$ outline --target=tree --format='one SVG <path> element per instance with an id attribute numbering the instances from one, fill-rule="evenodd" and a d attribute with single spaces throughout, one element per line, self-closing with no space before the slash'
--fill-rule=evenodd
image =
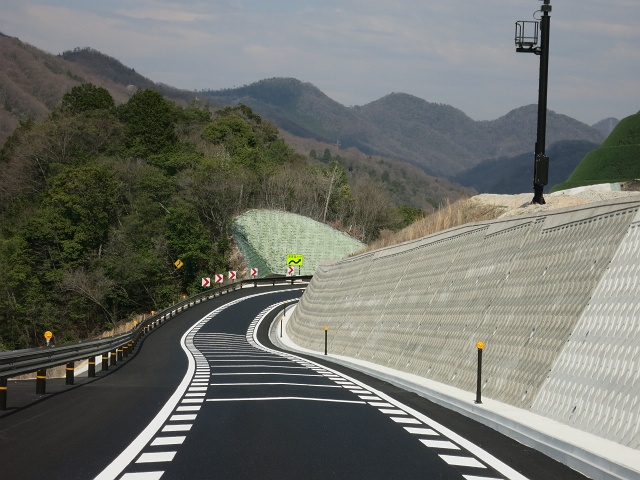
<path id="1" fill-rule="evenodd" d="M 90 83 L 86 83 L 74 87 L 67 93 L 63 96 L 61 110 L 66 113 L 75 114 L 99 110 L 107 110 L 115 107 L 114 101 L 110 93 L 104 87 L 97 87 Z"/>
<path id="2" fill-rule="evenodd" d="M 175 130 L 177 119 L 177 108 L 156 91 L 147 89 L 138 91 L 129 99 L 128 103 L 119 107 L 119 118 L 125 123 L 125 144 L 131 156 L 147 157 L 168 151 L 177 145 L 178 140 Z"/>

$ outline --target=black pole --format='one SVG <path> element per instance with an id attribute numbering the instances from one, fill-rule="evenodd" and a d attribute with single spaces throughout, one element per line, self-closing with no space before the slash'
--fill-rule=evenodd
<path id="1" fill-rule="evenodd" d="M 92 378 L 96 376 L 96 367 L 95 356 L 93 356 L 88 359 L 88 378 Z"/>
<path id="2" fill-rule="evenodd" d="M 477 342 L 478 359 L 477 366 L 477 384 L 476 397 L 475 404 L 482 404 L 481 397 L 481 384 L 482 362 L 482 353 L 484 346 L 484 342 Z"/>
<path id="3" fill-rule="evenodd" d="M 0 378 L 0 411 L 5 410 L 6 410 L 7 406 L 7 378 Z"/>
<path id="4" fill-rule="evenodd" d="M 39 395 L 44 395 L 46 392 L 46 369 L 41 369 L 37 371 L 36 376 L 36 394 Z"/>
<path id="5" fill-rule="evenodd" d="M 539 92 L 538 103 L 537 138 L 535 147 L 534 170 L 534 183 L 533 181 L 534 193 L 533 204 L 545 204 L 543 193 L 544 186 L 548 183 L 548 178 L 549 158 L 545 155 L 546 147 L 546 131 L 547 109 L 548 85 L 549 53 L 550 23 L 550 18 L 549 13 L 552 8 L 550 4 L 550 0 L 544 0 L 544 4 L 542 8 L 543 15 L 540 23 L 541 33 L 541 43 L 539 52 L 540 58 Z"/>
<path id="6" fill-rule="evenodd" d="M 325 342 L 324 355 L 327 355 L 328 349 L 328 326 L 325 326 L 324 330 L 325 336 Z"/>
<path id="7" fill-rule="evenodd" d="M 109 367 L 109 356 L 108 352 L 106 352 L 102 354 L 102 370 L 104 371 L 108 371 Z"/>
<path id="8" fill-rule="evenodd" d="M 68 362 L 66 365 L 66 385 L 74 385 L 74 362 Z"/>
<path id="9" fill-rule="evenodd" d="M 280 336 L 282 339 L 283 333 L 283 318 L 285 317 L 281 317 L 280 320 Z"/>

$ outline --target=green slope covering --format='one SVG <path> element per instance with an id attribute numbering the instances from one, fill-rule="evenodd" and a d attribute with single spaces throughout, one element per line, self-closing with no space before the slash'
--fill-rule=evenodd
<path id="1" fill-rule="evenodd" d="M 258 268 L 260 277 L 272 274 L 285 274 L 287 270 L 286 259 L 288 254 L 304 254 L 304 264 L 299 270 L 300 275 L 309 275 L 314 273 L 317 267 L 322 261 L 340 259 L 362 249 L 366 245 L 341 232 L 321 223 L 300 215 L 270 210 L 251 210 L 235 218 L 231 230 L 235 241 L 242 253 L 248 268 Z M 297 266 L 294 273 L 298 274 Z"/>
<path id="2" fill-rule="evenodd" d="M 604 183 L 622 182 L 640 178 L 640 112 L 634 115 L 625 118 L 616 126 L 600 148 L 588 153 L 565 182 L 554 187 L 554 191 L 562 190 L 576 187 Z"/>

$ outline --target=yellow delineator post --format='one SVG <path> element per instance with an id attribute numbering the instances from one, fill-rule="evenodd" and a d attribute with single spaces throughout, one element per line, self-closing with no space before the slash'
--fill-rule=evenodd
<path id="1" fill-rule="evenodd" d="M 325 344 L 324 355 L 327 355 L 328 351 L 328 326 L 326 326 L 324 327 L 325 339 Z"/>
<path id="2" fill-rule="evenodd" d="M 37 371 L 36 376 L 36 394 L 39 395 L 44 395 L 46 392 L 46 369 L 41 369 Z"/>
<path id="3" fill-rule="evenodd" d="M 476 345 L 478 353 L 477 374 L 477 386 L 476 397 L 475 404 L 482 404 L 481 397 L 481 382 L 482 360 L 482 352 L 485 345 L 483 341 L 478 341 Z"/>
<path id="4" fill-rule="evenodd" d="M 68 362 L 66 365 L 66 385 L 73 385 L 74 383 L 74 362 Z"/>

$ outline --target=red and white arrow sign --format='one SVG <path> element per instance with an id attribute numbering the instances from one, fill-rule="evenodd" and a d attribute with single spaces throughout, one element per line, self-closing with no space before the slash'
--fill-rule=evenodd
<path id="1" fill-rule="evenodd" d="M 203 277 L 202 280 L 202 287 L 209 287 L 211 282 L 209 277 Z"/>
<path id="2" fill-rule="evenodd" d="M 222 274 L 215 274 L 215 283 L 223 283 L 224 279 L 224 275 Z"/>
<path id="3" fill-rule="evenodd" d="M 256 277 L 258 274 L 258 269 L 256 268 L 251 268 L 250 271 L 250 276 L 252 277 Z"/>
<path id="4" fill-rule="evenodd" d="M 228 274 L 228 278 L 231 280 L 235 280 L 236 278 L 236 271 L 229 271 Z"/>
<path id="5" fill-rule="evenodd" d="M 294 267 L 292 266 L 288 266 L 287 276 L 288 275 L 293 275 L 294 273 Z"/>

